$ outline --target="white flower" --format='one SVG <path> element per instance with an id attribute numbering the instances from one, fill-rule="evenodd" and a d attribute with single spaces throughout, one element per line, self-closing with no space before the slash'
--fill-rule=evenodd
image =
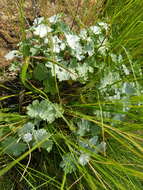
<path id="1" fill-rule="evenodd" d="M 33 31 L 34 35 L 38 35 L 42 38 L 46 37 L 47 35 L 47 33 L 52 32 L 52 29 L 46 25 L 45 24 L 41 24 L 34 28 L 35 31 L 34 32 Z"/>
<path id="2" fill-rule="evenodd" d="M 100 35 L 101 31 L 100 27 L 96 26 L 91 26 L 90 29 L 93 33 L 98 35 L 99 33 Z"/>
<path id="3" fill-rule="evenodd" d="M 21 57 L 17 54 L 20 53 L 16 50 L 13 50 L 11 51 L 4 56 L 6 60 L 11 60 L 15 58 L 16 57 Z"/>

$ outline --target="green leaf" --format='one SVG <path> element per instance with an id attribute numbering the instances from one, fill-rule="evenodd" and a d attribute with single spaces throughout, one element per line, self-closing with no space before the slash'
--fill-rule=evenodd
<path id="1" fill-rule="evenodd" d="M 89 162 L 90 158 L 91 157 L 87 154 L 81 154 L 78 161 L 82 166 L 84 166 Z"/>
<path id="2" fill-rule="evenodd" d="M 33 136 L 31 133 L 27 133 L 23 135 L 23 140 L 24 142 L 29 143 L 31 140 L 32 142 Z"/>
<path id="3" fill-rule="evenodd" d="M 48 72 L 47 78 L 44 80 L 43 79 L 43 84 L 45 88 L 44 89 L 45 92 L 47 93 L 56 94 L 57 92 L 56 88 L 55 79 L 51 74 L 51 72 Z"/>
<path id="4" fill-rule="evenodd" d="M 53 145 L 53 141 L 51 140 L 49 140 L 50 134 L 44 129 L 40 129 L 38 130 L 34 130 L 34 134 L 35 142 L 37 143 L 43 140 L 43 139 L 47 139 L 48 140 L 44 142 L 40 147 L 46 149 L 49 153 L 52 149 Z M 35 143 L 34 144 L 35 146 Z"/>
<path id="5" fill-rule="evenodd" d="M 75 158 L 72 153 L 67 153 L 62 156 L 63 161 L 60 163 L 60 167 L 63 168 L 63 169 L 66 174 L 74 172 L 76 170 L 75 161 L 76 161 Z"/>
<path id="6" fill-rule="evenodd" d="M 31 45 L 28 40 L 26 40 L 19 44 L 20 46 L 20 50 L 23 56 L 25 57 L 30 55 L 30 45 Z"/>
<path id="7" fill-rule="evenodd" d="M 102 141 L 99 145 L 97 145 L 95 150 L 98 154 L 98 152 L 103 153 L 106 151 L 106 142 Z"/>
<path id="8" fill-rule="evenodd" d="M 21 63 L 17 61 L 14 61 L 14 63 L 13 61 L 8 69 L 10 71 L 15 72 L 19 70 L 20 70 Z"/>
<path id="9" fill-rule="evenodd" d="M 34 124 L 31 122 L 29 122 L 25 124 L 24 123 L 23 127 L 22 127 L 18 130 L 18 134 L 19 136 L 23 136 L 25 134 L 29 133 L 33 133 L 34 128 Z"/>
<path id="10" fill-rule="evenodd" d="M 78 67 L 77 65 L 76 70 L 80 78 L 84 78 L 85 82 L 88 78 L 88 74 L 90 73 L 93 73 L 94 71 L 94 69 L 86 63 L 82 64 L 78 64 Z"/>
<path id="11" fill-rule="evenodd" d="M 6 149 L 3 151 L 6 151 L 4 152 L 13 156 L 18 156 L 27 149 L 27 145 L 25 143 L 17 142 L 19 140 L 13 137 L 10 137 L 8 138 L 1 143 L 3 148 Z"/>
<path id="12" fill-rule="evenodd" d="M 104 70 L 104 75 L 105 76 L 101 77 L 101 81 L 100 88 L 104 88 L 108 86 L 106 85 L 111 85 L 116 82 L 120 80 L 120 77 L 119 72 L 114 70 L 115 71 L 113 71 L 108 68 L 105 72 Z"/>
<path id="13" fill-rule="evenodd" d="M 39 142 L 43 140 L 45 138 L 49 138 L 49 135 L 45 129 L 41 129 L 37 130 L 34 130 L 34 137 L 37 142 Z"/>
<path id="14" fill-rule="evenodd" d="M 43 120 L 48 122 L 51 123 L 57 118 L 61 117 L 63 112 L 62 106 L 61 108 L 58 104 L 53 104 L 47 101 L 48 100 L 43 100 L 40 102 L 37 100 L 35 100 L 34 102 L 27 107 L 28 112 L 27 113 L 31 118 L 35 118 Z"/>
<path id="15" fill-rule="evenodd" d="M 43 148 L 47 150 L 47 152 L 50 152 L 52 150 L 53 146 L 53 141 L 51 140 L 49 140 L 45 142 L 40 146 Z"/>
<path id="16" fill-rule="evenodd" d="M 89 140 L 89 145 L 92 146 L 96 145 L 98 141 L 98 136 L 95 136 L 90 139 Z"/>
<path id="17" fill-rule="evenodd" d="M 135 95 L 136 93 L 136 88 L 134 87 L 134 83 L 131 83 L 125 82 L 123 85 L 122 91 L 124 91 L 122 92 L 130 96 L 131 95 Z"/>
<path id="18" fill-rule="evenodd" d="M 35 79 L 40 81 L 45 80 L 48 76 L 48 69 L 43 65 L 45 64 L 39 63 L 34 70 L 33 74 Z"/>
<path id="19" fill-rule="evenodd" d="M 63 22 L 60 22 L 56 24 L 57 28 L 56 27 L 57 32 L 63 33 L 68 34 L 66 33 L 70 33 L 70 28 L 67 24 Z"/>
<path id="20" fill-rule="evenodd" d="M 95 124 L 89 121 L 83 119 L 77 122 L 77 124 L 78 128 L 77 133 L 79 136 L 83 136 L 89 134 L 91 134 L 93 136 L 99 134 L 101 131 L 99 127 Z"/>
<path id="21" fill-rule="evenodd" d="M 27 123 L 22 126 L 24 127 L 22 127 L 18 130 L 18 134 L 20 138 L 22 138 L 23 141 L 27 143 L 30 143 L 28 142 L 32 141 L 33 137 L 33 134 L 32 136 L 34 129 L 34 124 L 30 122 Z"/>
<path id="22" fill-rule="evenodd" d="M 54 65 L 50 62 L 49 62 L 45 65 L 49 68 L 51 68 L 51 72 L 53 77 L 55 76 L 55 73 L 60 82 L 63 81 L 69 80 L 69 79 L 74 77 L 74 75 L 65 69 L 64 69 L 61 67 L 57 65 Z M 71 69 L 69 70 L 74 73 Z"/>
<path id="23" fill-rule="evenodd" d="M 78 135 L 80 136 L 84 136 L 86 133 L 90 131 L 90 122 L 86 120 L 82 120 L 84 119 L 80 120 L 81 121 L 77 122 L 77 124 L 79 128 L 77 132 Z"/>

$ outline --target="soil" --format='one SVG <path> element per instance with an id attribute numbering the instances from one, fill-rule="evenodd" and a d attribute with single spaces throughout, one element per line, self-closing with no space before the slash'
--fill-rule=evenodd
<path id="1" fill-rule="evenodd" d="M 19 15 L 18 6 L 17 2 L 21 2 L 20 1 L 14 0 L 0 0 L 0 68 L 2 68 L 7 67 L 10 63 L 11 62 L 7 61 L 6 60 L 4 57 L 9 51 L 17 48 L 17 44 L 20 40 L 20 26 Z M 47 14 L 47 16 L 54 13 L 56 6 L 54 9 L 53 6 L 54 6 L 51 0 L 51 3 L 48 3 L 44 0 L 41 1 L 37 0 L 25 0 L 24 6 L 24 10 L 26 14 L 25 17 L 26 24 L 29 25 L 31 24 L 34 18 L 34 17 Z M 42 7 L 46 7 L 47 10 L 41 9 L 39 8 Z M 42 5 L 46 4 L 45 5 L 45 6 Z M 36 3 L 37 1 L 37 5 Z"/>
<path id="2" fill-rule="evenodd" d="M 13 2 L 14 1 L 4 0 L 0 0 L 0 68 L 2 68 L 7 66 L 11 63 L 8 61 L 6 61 L 6 59 L 4 57 L 10 50 L 15 49 L 20 37 L 19 38 L 20 27 L 19 29 L 18 12 L 16 6 Z"/>
<path id="3" fill-rule="evenodd" d="M 0 69 L 6 67 L 11 63 L 5 59 L 4 56 L 6 54 L 11 50 L 17 48 L 17 44 L 20 40 L 21 35 L 20 34 L 20 24 L 19 17 L 18 2 L 23 1 L 21 0 L 0 0 Z M 78 13 L 78 17 L 82 17 L 82 15 L 86 9 L 85 4 L 84 6 L 83 0 L 60 1 L 56 0 L 24 0 L 24 5 L 25 19 L 27 26 L 31 24 L 34 18 L 38 16 L 46 16 L 48 17 L 57 13 L 63 11 L 68 15 L 67 22 L 73 24 L 74 18 Z M 90 0 L 89 3 L 89 7 L 92 13 L 92 8 L 97 3 L 97 9 L 99 10 L 102 5 L 104 1 L 104 0 L 98 1 L 101 3 L 98 3 L 97 2 L 97 0 Z M 90 23 L 86 23 L 84 24 L 88 24 Z M 73 15 L 70 14 L 72 13 Z"/>

